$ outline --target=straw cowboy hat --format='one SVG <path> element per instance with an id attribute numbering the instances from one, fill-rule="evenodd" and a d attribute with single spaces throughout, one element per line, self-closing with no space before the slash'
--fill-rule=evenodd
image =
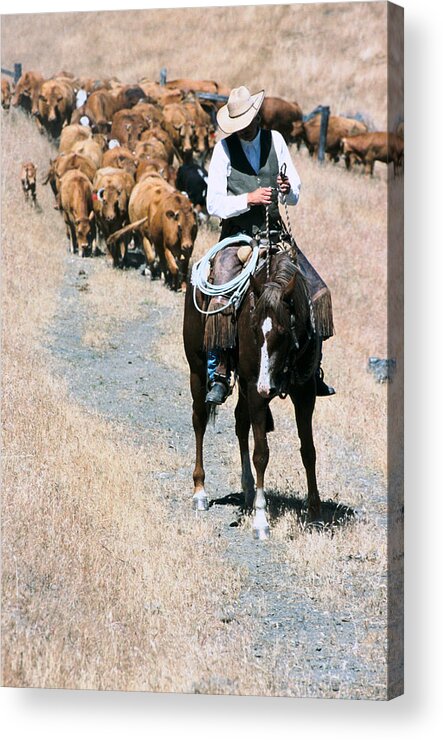
<path id="1" fill-rule="evenodd" d="M 232 89 L 227 102 L 217 113 L 217 121 L 220 128 L 223 132 L 229 134 L 240 131 L 248 126 L 257 114 L 263 102 L 265 92 L 264 90 L 252 95 L 244 85 L 240 87 Z"/>

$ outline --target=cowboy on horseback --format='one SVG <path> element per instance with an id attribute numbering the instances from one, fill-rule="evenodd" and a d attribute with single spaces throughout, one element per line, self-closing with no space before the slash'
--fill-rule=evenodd
<path id="1" fill-rule="evenodd" d="M 251 237 L 265 230 L 275 241 L 288 240 L 289 235 L 280 217 L 278 202 L 288 205 L 296 205 L 299 199 L 300 179 L 291 159 L 286 143 L 279 132 L 261 129 L 259 111 L 264 98 L 264 90 L 253 95 L 244 86 L 231 90 L 227 104 L 218 111 L 217 120 L 220 129 L 229 136 L 215 145 L 208 174 L 207 209 L 209 214 L 221 218 L 221 240 L 241 234 Z M 216 310 L 208 312 L 205 334 L 205 346 L 208 358 L 209 390 L 205 400 L 211 404 L 223 404 L 230 392 L 230 373 L 235 363 L 234 356 L 236 340 L 235 312 L 229 306 L 223 311 L 223 298 L 211 299 L 210 308 L 216 306 Z M 215 286 L 227 283 L 241 270 L 252 250 L 247 248 L 244 259 L 237 245 L 222 249 L 212 262 L 211 279 Z M 321 279 L 301 252 L 294 245 L 300 258 L 299 263 L 312 288 L 312 300 L 315 308 L 316 298 L 330 300 L 329 292 Z M 316 373 L 316 391 L 319 396 L 333 395 L 336 391 L 324 382 L 322 370 L 319 363 Z M 321 333 L 322 339 L 332 335 L 332 312 Z"/>

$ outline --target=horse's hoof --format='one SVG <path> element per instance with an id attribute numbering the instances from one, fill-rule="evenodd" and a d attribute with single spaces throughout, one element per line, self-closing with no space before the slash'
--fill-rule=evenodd
<path id="1" fill-rule="evenodd" d="M 197 511 L 205 511 L 209 510 L 209 498 L 204 493 L 203 495 L 195 494 L 192 500 L 193 509 Z"/>
<path id="2" fill-rule="evenodd" d="M 324 530 L 325 528 L 325 524 L 323 520 L 319 519 L 312 519 L 314 520 L 309 520 L 306 526 L 307 530 L 310 531 L 314 531 L 319 532 Z"/>
<path id="3" fill-rule="evenodd" d="M 266 540 L 270 538 L 270 530 L 269 526 L 266 526 L 261 528 L 255 527 L 253 527 L 253 538 L 257 540 Z"/>

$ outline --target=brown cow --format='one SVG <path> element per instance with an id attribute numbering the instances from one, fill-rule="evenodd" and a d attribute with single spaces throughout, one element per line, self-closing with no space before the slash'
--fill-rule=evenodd
<path id="1" fill-rule="evenodd" d="M 295 142 L 294 129 L 294 123 L 303 120 L 302 110 L 298 103 L 294 102 L 290 102 L 278 97 L 269 97 L 265 96 L 260 110 L 261 122 L 262 127 L 269 130 L 273 129 L 279 131 L 287 143 Z"/>
<path id="2" fill-rule="evenodd" d="M 111 127 L 110 138 L 118 141 L 120 145 L 126 147 L 132 151 L 134 151 L 136 145 L 143 131 L 147 130 L 150 126 L 150 121 L 143 113 L 138 111 L 137 107 L 133 109 L 122 109 L 116 112 L 113 118 Z"/>
<path id="3" fill-rule="evenodd" d="M 43 82 L 40 88 L 38 103 L 38 112 L 36 118 L 41 134 L 45 128 L 49 136 L 55 139 L 59 139 L 63 126 L 70 123 L 72 113 L 75 107 L 75 95 L 72 83 L 68 78 L 49 79 Z"/>
<path id="4" fill-rule="evenodd" d="M 142 88 L 137 84 L 127 84 L 125 85 L 121 85 L 111 90 L 111 95 L 114 99 L 116 104 L 116 110 L 127 109 L 131 109 L 141 100 L 146 96 Z"/>
<path id="5" fill-rule="evenodd" d="M 4 110 L 9 110 L 11 102 L 12 94 L 10 84 L 8 80 L 2 78 L 1 83 L 1 105 Z"/>
<path id="6" fill-rule="evenodd" d="M 56 200 L 56 209 L 60 208 L 60 199 L 59 195 L 61 179 L 66 172 L 70 170 L 77 170 L 83 173 L 89 180 L 92 184 L 97 168 L 93 161 L 89 158 L 75 152 L 66 152 L 61 154 L 55 159 L 50 161 L 50 167 L 43 183 L 45 185 L 49 182 Z"/>
<path id="7" fill-rule="evenodd" d="M 126 97 L 126 88 L 131 86 L 120 86 L 115 89 L 107 89 L 103 88 L 96 90 L 89 95 L 84 105 L 79 108 L 75 111 L 74 118 L 75 122 L 79 121 L 81 117 L 85 116 L 88 120 L 91 127 L 94 133 L 98 132 L 106 135 L 111 129 L 113 118 L 116 112 L 123 108 L 131 108 L 129 102 L 133 102 L 130 92 Z M 127 106 L 124 101 L 128 102 Z"/>
<path id="8" fill-rule="evenodd" d="M 36 116 L 38 112 L 38 98 L 41 85 L 44 80 L 43 76 L 38 72 L 32 71 L 27 71 L 20 77 L 16 85 L 12 99 L 12 103 L 13 107 L 21 107 L 28 113 Z"/>
<path id="9" fill-rule="evenodd" d="M 162 108 L 158 105 L 150 102 L 145 102 L 146 99 L 142 99 L 144 100 L 138 102 L 136 106 L 132 110 L 135 112 L 141 113 L 145 116 L 146 120 L 149 124 L 150 128 L 154 127 L 161 126 L 164 120 Z"/>
<path id="10" fill-rule="evenodd" d="M 326 143 L 326 152 L 331 160 L 335 162 L 339 162 L 339 155 L 342 147 L 341 142 L 343 137 L 361 133 L 367 132 L 367 126 L 363 123 L 355 119 L 338 116 L 329 116 Z M 317 114 L 312 118 L 306 121 L 295 121 L 293 125 L 293 134 L 295 139 L 301 138 L 305 143 L 311 156 L 317 156 L 320 139 L 321 115 Z"/>
<path id="11" fill-rule="evenodd" d="M 177 172 L 176 168 L 163 159 L 150 158 L 148 159 L 144 159 L 140 161 L 137 167 L 135 178 L 137 183 L 138 182 L 150 175 L 157 173 L 161 175 L 167 182 L 175 188 L 177 176 Z"/>
<path id="12" fill-rule="evenodd" d="M 162 143 L 166 152 L 166 158 L 169 164 L 173 164 L 174 155 L 177 154 L 174 144 L 169 135 L 164 129 L 156 126 L 143 132 L 140 137 L 140 143 L 155 140 Z"/>
<path id="13" fill-rule="evenodd" d="M 60 183 L 60 203 L 66 226 L 66 231 L 72 254 L 78 251 L 82 257 L 90 256 L 95 245 L 95 221 L 92 203 L 92 185 L 88 178 L 81 172 L 77 170 L 70 170 L 62 176 Z"/>
<path id="14" fill-rule="evenodd" d="M 209 149 L 213 148 L 214 142 L 213 134 L 215 129 L 212 123 L 210 115 L 204 110 L 198 99 L 184 101 L 182 105 L 191 124 L 194 132 L 193 141 L 193 150 L 202 155 Z"/>
<path id="15" fill-rule="evenodd" d="M 404 152 L 404 142 L 402 138 L 391 132 L 375 132 L 345 137 L 342 140 L 342 148 L 347 168 L 349 169 L 352 161 L 356 159 L 364 165 L 366 173 L 373 175 L 375 161 L 380 161 L 388 164 L 393 161 L 394 169 L 394 176 L 398 175 L 403 164 Z"/>
<path id="16" fill-rule="evenodd" d="M 147 220 L 139 229 L 142 239 L 148 266 L 154 276 L 163 273 L 167 285 L 173 290 L 184 289 L 189 262 L 197 233 L 197 223 L 192 204 L 186 196 L 178 192 L 159 176 L 154 175 L 143 180 L 135 186 L 132 192 L 129 207 L 130 222 L 135 222 L 147 216 Z"/>
<path id="17" fill-rule="evenodd" d="M 94 178 L 92 200 L 99 234 L 106 240 L 113 233 L 121 229 L 128 221 L 128 207 L 130 195 L 134 185 L 134 179 L 129 173 L 122 169 L 109 167 L 98 169 Z M 127 246 L 130 238 L 130 234 L 125 234 L 108 247 L 114 267 L 124 267 L 126 262 Z"/>
<path id="18" fill-rule="evenodd" d="M 70 151 L 76 142 L 88 139 L 92 139 L 92 131 L 90 127 L 78 124 L 71 124 L 64 127 L 61 133 L 59 147 L 59 153 Z"/>
<path id="19" fill-rule="evenodd" d="M 139 83 L 145 94 L 147 100 L 152 103 L 156 104 L 162 108 L 166 105 L 173 103 L 180 103 L 184 96 L 183 90 L 168 88 L 157 83 L 143 78 Z"/>
<path id="20" fill-rule="evenodd" d="M 144 159 L 163 159 L 168 161 L 168 156 L 166 148 L 163 142 L 154 137 L 150 137 L 150 140 L 139 141 L 136 146 L 134 152 L 137 162 L 139 162 Z"/>
<path id="21" fill-rule="evenodd" d="M 134 177 L 137 165 L 135 155 L 128 148 L 120 146 L 116 146 L 104 152 L 102 163 L 102 167 L 116 167 L 125 170 Z"/>
<path id="22" fill-rule="evenodd" d="M 72 115 L 71 120 L 72 123 L 79 123 L 81 119 L 87 119 L 87 123 L 94 131 L 106 134 L 110 129 L 111 123 L 115 110 L 115 101 L 112 97 L 109 90 L 104 88 L 100 88 L 91 92 L 84 103 L 75 109 Z"/>
<path id="23" fill-rule="evenodd" d="M 29 199 L 34 208 L 36 204 L 36 177 L 37 167 L 30 161 L 22 164 L 20 177 L 24 194 L 28 203 Z"/>
<path id="24" fill-rule="evenodd" d="M 88 138 L 73 144 L 71 151 L 75 152 L 91 159 L 94 163 L 97 169 L 102 166 L 103 154 L 103 142 Z"/>
<path id="25" fill-rule="evenodd" d="M 181 104 L 173 104 L 166 105 L 163 110 L 164 118 L 163 127 L 169 135 L 181 157 L 188 151 L 192 151 L 194 134 L 194 127 L 188 118 L 186 111 Z"/>

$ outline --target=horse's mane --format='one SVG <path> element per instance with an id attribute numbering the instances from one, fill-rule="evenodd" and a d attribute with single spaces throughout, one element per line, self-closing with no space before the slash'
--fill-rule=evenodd
<path id="1" fill-rule="evenodd" d="M 290 324 L 290 314 L 294 315 L 297 332 L 301 332 L 307 325 L 309 314 L 308 290 L 305 278 L 291 259 L 287 253 L 281 253 L 272 257 L 271 261 L 270 280 L 264 284 L 262 292 L 257 302 L 255 310 L 255 321 L 260 324 L 271 311 L 276 320 L 284 329 L 288 329 Z M 292 308 L 288 312 L 288 302 L 284 300 L 284 293 L 285 289 L 295 274 L 297 275 L 291 297 Z"/>

